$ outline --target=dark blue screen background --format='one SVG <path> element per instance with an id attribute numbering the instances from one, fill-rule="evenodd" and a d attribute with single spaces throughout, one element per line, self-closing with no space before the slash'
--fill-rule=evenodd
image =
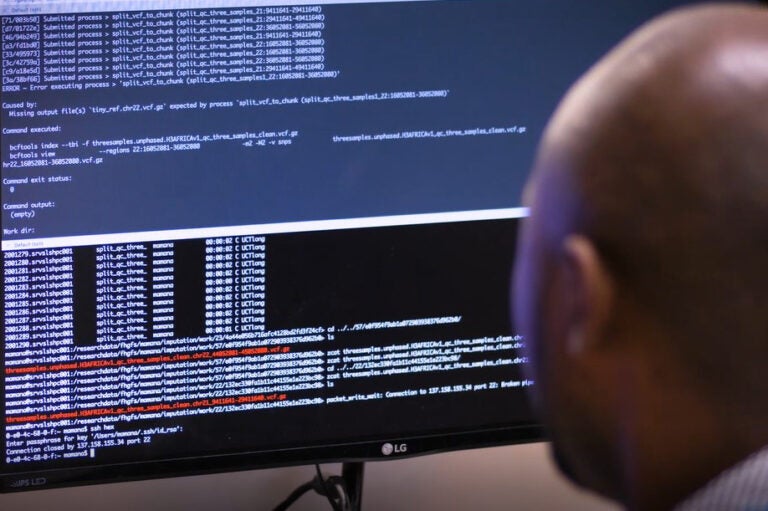
<path id="1" fill-rule="evenodd" d="M 340 77 L 213 85 L 188 85 L 57 92 L 23 92 L 3 94 L 4 101 L 35 100 L 41 109 L 72 105 L 99 105 L 225 101 L 248 98 L 350 95 L 366 93 L 449 89 L 447 98 L 172 111 L 91 115 L 54 119 L 62 128 L 61 134 L 2 137 L 3 151 L 16 142 L 155 137 L 174 135 L 295 130 L 299 133 L 288 147 L 246 147 L 235 141 L 204 143 L 200 150 L 106 156 L 103 164 L 6 170 L 3 177 L 72 175 L 72 183 L 19 186 L 11 197 L 4 185 L 3 201 L 55 201 L 56 208 L 39 211 L 33 220 L 14 220 L 4 211 L 3 227 L 34 226 L 34 235 L 5 235 L 5 239 L 200 227 L 516 207 L 539 136 L 556 103 L 570 84 L 597 58 L 634 27 L 672 2 L 469 1 L 413 2 L 323 6 L 326 68 L 340 71 Z M 333 143 L 331 137 L 409 131 L 483 128 L 525 126 L 526 133 L 497 135 Z M 13 120 L 3 111 L 3 126 L 48 125 L 52 119 Z"/>

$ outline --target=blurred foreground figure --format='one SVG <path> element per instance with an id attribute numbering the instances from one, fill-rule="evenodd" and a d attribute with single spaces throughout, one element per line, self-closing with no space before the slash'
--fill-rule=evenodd
<path id="1" fill-rule="evenodd" d="M 565 97 L 546 130 L 524 198 L 531 211 L 520 236 L 514 283 L 514 313 L 519 331 L 526 337 L 534 374 L 537 407 L 550 430 L 555 459 L 571 479 L 635 510 L 768 510 L 768 9 L 758 7 L 709 5 L 672 12 L 640 29 L 591 69 Z"/>

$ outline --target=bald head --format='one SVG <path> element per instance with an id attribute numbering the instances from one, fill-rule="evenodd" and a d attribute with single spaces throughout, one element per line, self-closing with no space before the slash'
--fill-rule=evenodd
<path id="1" fill-rule="evenodd" d="M 705 6 L 675 11 L 644 26 L 593 67 L 566 95 L 545 132 L 524 199 L 532 209 L 520 236 L 515 273 L 514 320 L 530 346 L 542 414 L 563 468 L 577 481 L 638 509 L 667 509 L 718 472 L 768 442 L 768 377 L 768 177 L 768 9 L 751 6 Z"/>
<path id="2" fill-rule="evenodd" d="M 567 210 L 554 205 L 553 216 L 560 216 L 554 238 L 577 231 L 591 238 L 626 298 L 645 308 L 679 339 L 673 349 L 700 375 L 712 382 L 711 375 L 730 370 L 744 385 L 745 397 L 754 396 L 757 382 L 768 391 L 764 361 L 768 361 L 768 10 L 745 6 L 708 6 L 678 11 L 645 26 L 593 68 L 569 93 L 550 124 L 540 150 L 533 182 L 552 179 L 566 196 L 557 199 Z M 756 381 L 749 377 L 748 365 L 754 365 Z M 725 388 L 730 400 L 734 389 Z"/>

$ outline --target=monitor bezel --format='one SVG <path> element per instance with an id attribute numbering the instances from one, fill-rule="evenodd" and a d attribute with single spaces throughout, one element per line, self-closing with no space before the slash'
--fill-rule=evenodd
<path id="1" fill-rule="evenodd" d="M 395 437 L 355 442 L 338 443 L 270 450 L 146 461 L 15 472 L 0 475 L 0 493 L 8 493 L 69 487 L 221 473 L 326 463 L 367 462 L 397 460 L 461 450 L 538 442 L 546 440 L 544 429 L 540 424 L 532 422 L 514 425 L 430 435 Z M 386 443 L 394 447 L 391 452 L 385 455 L 383 447 Z"/>

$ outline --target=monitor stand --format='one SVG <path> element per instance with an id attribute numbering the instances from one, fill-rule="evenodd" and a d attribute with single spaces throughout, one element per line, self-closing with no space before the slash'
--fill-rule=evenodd
<path id="1" fill-rule="evenodd" d="M 326 497 L 335 511 L 361 511 L 364 468 L 364 462 L 343 462 L 342 467 L 342 475 L 325 477 L 321 473 L 319 465 L 316 465 L 317 474 L 313 480 L 303 484 L 296 489 L 272 511 L 285 511 L 303 495 L 311 490 Z"/>
<path id="2" fill-rule="evenodd" d="M 349 511 L 361 511 L 364 470 L 364 462 L 344 462 L 342 465 L 342 479 L 344 480 L 347 491 L 347 496 L 350 504 Z"/>

